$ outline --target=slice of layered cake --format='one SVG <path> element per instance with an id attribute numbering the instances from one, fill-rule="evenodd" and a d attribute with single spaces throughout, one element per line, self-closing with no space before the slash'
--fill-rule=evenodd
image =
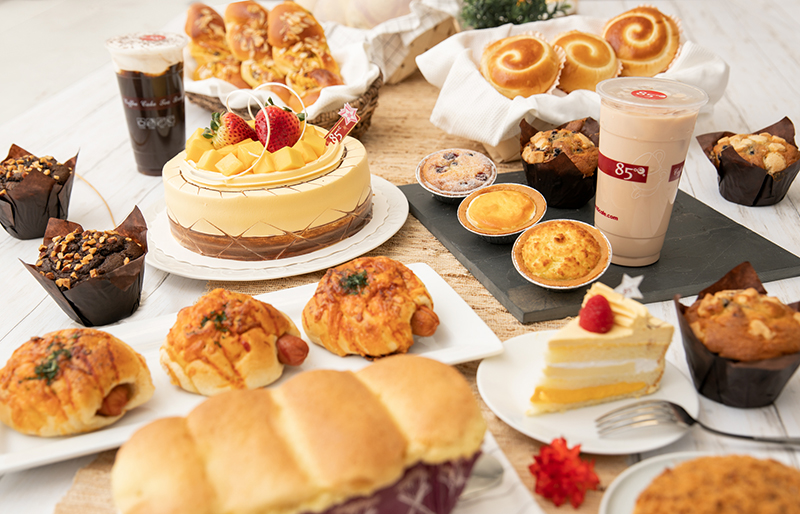
<path id="1" fill-rule="evenodd" d="M 548 344 L 545 369 L 531 399 L 532 407 L 527 414 L 536 414 L 571 409 L 631 397 L 637 397 L 655 392 L 658 388 L 665 366 L 665 354 L 673 336 L 673 326 L 650 315 L 645 306 L 614 291 L 606 285 L 596 282 L 587 292 L 579 315 L 551 338 Z"/>

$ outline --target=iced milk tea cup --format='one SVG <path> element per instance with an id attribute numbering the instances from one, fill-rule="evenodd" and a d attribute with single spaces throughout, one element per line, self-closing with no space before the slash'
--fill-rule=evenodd
<path id="1" fill-rule="evenodd" d="M 594 221 L 596 226 L 608 238 L 613 250 L 612 263 L 624 266 L 645 266 L 656 262 L 660 257 L 685 160 L 699 110 L 708 100 L 707 94 L 699 88 L 670 80 L 638 77 L 623 77 L 604 80 L 596 89 L 601 98 L 598 174 Z"/>

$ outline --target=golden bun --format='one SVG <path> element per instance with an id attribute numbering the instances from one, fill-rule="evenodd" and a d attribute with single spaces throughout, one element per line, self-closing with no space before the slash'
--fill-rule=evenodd
<path id="1" fill-rule="evenodd" d="M 617 57 L 614 50 L 606 40 L 596 35 L 578 31 L 572 31 L 558 35 L 552 44 L 563 48 L 565 55 L 565 63 L 559 79 L 558 88 L 568 93 L 580 89 L 584 89 L 594 91 L 598 82 L 618 76 L 620 69 L 620 62 Z"/>
<path id="2" fill-rule="evenodd" d="M 269 44 L 275 48 L 286 48 L 301 42 L 309 40 L 315 40 L 327 44 L 323 29 L 311 13 L 299 5 L 293 2 L 285 1 L 272 9 L 269 19 L 268 36 Z"/>
<path id="3" fill-rule="evenodd" d="M 411 270 L 401 263 L 385 256 L 359 258 L 334 268 L 329 269 L 320 281 L 314 294 L 303 310 L 302 321 L 305 332 L 311 341 L 340 356 L 355 354 L 366 356 L 379 356 L 406 352 L 414 343 L 413 335 L 431 336 L 440 322 L 433 310 L 433 301 L 425 286 Z"/>
<path id="4" fill-rule="evenodd" d="M 602 35 L 610 44 L 623 64 L 621 76 L 644 76 L 651 77 L 666 70 L 677 54 L 680 44 L 680 28 L 675 19 L 662 13 L 653 6 L 641 6 L 625 12 L 608 21 Z"/>
<path id="5" fill-rule="evenodd" d="M 268 27 L 269 11 L 256 2 L 248 0 L 229 4 L 226 9 L 224 17 L 226 29 L 226 40 L 233 55 L 240 61 L 245 61 L 249 59 L 260 60 L 271 56 L 271 51 L 268 41 Z"/>
<path id="6" fill-rule="evenodd" d="M 220 289 L 216 289 L 196 300 L 195 304 L 179 311 L 176 322 L 170 330 L 160 350 L 160 362 L 174 384 L 188 391 L 209 396 L 236 389 L 250 389 L 264 386 L 277 380 L 283 372 L 283 363 L 279 357 L 278 341 L 285 333 L 299 338 L 300 334 L 290 318 L 272 306 L 247 295 Z"/>
<path id="7" fill-rule="evenodd" d="M 405 471 L 418 463 L 438 464 L 474 455 L 479 448 L 486 428 L 478 405 L 467 382 L 459 372 L 447 365 L 417 356 L 402 355 L 385 358 L 355 373 L 329 370 L 315 370 L 296 375 L 277 388 L 229 392 L 206 400 L 186 417 L 157 420 L 136 432 L 119 450 L 111 476 L 113 499 L 122 514 L 181 512 L 205 513 L 240 512 L 280 512 L 286 514 L 323 511 L 350 498 L 369 495 L 398 481 Z"/>
<path id="8" fill-rule="evenodd" d="M 202 3 L 194 3 L 187 9 L 187 18 L 185 26 L 185 32 L 191 40 L 188 46 L 190 53 L 199 66 L 211 61 L 222 59 L 230 55 L 230 51 L 226 39 L 225 23 L 222 17 L 212 8 Z"/>
<path id="9" fill-rule="evenodd" d="M 518 96 L 526 97 L 547 92 L 557 83 L 563 60 L 557 51 L 541 37 L 531 34 L 521 34 L 496 41 L 488 45 L 484 50 L 481 58 L 480 67 L 481 74 L 496 90 L 505 96 L 512 99 Z"/>
<path id="10" fill-rule="evenodd" d="M 285 79 L 285 75 L 276 67 L 274 62 L 271 58 L 258 61 L 250 59 L 242 62 L 240 68 L 241 77 L 250 87 L 255 88 L 267 82 L 273 82 L 284 83 Z"/>
<path id="11" fill-rule="evenodd" d="M 0 421 L 21 433 L 48 437 L 87 432 L 107 426 L 118 420 L 128 411 L 148 401 L 153 396 L 154 386 L 144 358 L 123 342 L 109 334 L 96 329 L 82 328 L 61 330 L 33 338 L 15 350 L 5 367 L 0 370 Z"/>
<path id="12" fill-rule="evenodd" d="M 241 62 L 237 60 L 232 56 L 222 59 L 209 61 L 197 67 L 193 74 L 193 80 L 202 80 L 212 78 L 218 78 L 227 82 L 237 87 L 246 89 L 251 86 L 243 79 L 241 72 Z"/>

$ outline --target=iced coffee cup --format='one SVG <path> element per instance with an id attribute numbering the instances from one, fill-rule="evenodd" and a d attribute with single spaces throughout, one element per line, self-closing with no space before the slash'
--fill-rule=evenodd
<path id="1" fill-rule="evenodd" d="M 131 141 L 138 171 L 148 175 L 160 175 L 164 164 L 185 147 L 185 117 L 183 75 L 183 50 L 189 39 L 181 34 L 154 32 L 147 32 L 117 36 L 105 42 L 114 63 Z"/>
<path id="2" fill-rule="evenodd" d="M 660 257 L 685 160 L 699 110 L 708 100 L 707 94 L 701 89 L 674 81 L 654 78 L 624 77 L 606 80 L 598 84 L 596 90 L 601 97 L 598 173 L 594 225 L 605 234 L 613 249 L 612 263 L 624 266 L 645 266 L 656 262 Z"/>

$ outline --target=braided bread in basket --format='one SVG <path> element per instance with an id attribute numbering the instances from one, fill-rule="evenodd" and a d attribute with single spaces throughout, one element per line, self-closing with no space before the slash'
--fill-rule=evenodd
<path id="1" fill-rule="evenodd" d="M 136 432 L 119 450 L 112 473 L 112 487 L 115 504 L 122 514 L 145 513 L 152 514 L 181 513 L 204 514 L 253 512 L 294 514 L 308 512 L 344 513 L 356 511 L 354 503 L 378 512 L 400 512 L 403 498 L 423 493 L 426 512 L 447 513 L 454 507 L 479 450 L 486 426 L 468 383 L 458 371 L 439 362 L 417 356 L 399 355 L 386 358 L 355 373 L 319 369 L 298 374 L 277 388 L 227 392 L 205 401 L 186 417 L 159 419 Z"/>

